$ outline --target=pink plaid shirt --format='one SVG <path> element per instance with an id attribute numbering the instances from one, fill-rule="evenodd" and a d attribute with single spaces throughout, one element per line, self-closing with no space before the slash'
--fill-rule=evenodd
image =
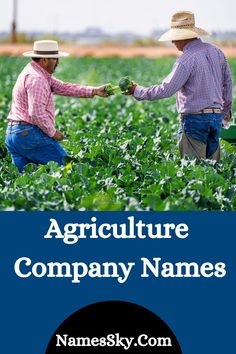
<path id="1" fill-rule="evenodd" d="M 13 89 L 12 106 L 8 118 L 9 121 L 24 121 L 30 124 L 38 126 L 44 133 L 51 137 L 55 134 L 56 130 L 54 126 L 55 124 L 55 112 L 53 94 L 65 96 L 80 97 L 90 98 L 93 97 L 93 87 L 86 86 L 82 86 L 78 84 L 74 84 L 61 81 L 54 78 L 37 63 L 32 61 L 25 67 L 19 76 Z"/>

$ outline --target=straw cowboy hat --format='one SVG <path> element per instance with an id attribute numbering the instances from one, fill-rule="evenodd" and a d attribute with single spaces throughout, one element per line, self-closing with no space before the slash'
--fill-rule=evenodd
<path id="1" fill-rule="evenodd" d="M 209 33 L 204 30 L 200 28 L 195 27 L 195 20 L 193 12 L 183 11 L 182 12 L 178 12 L 173 15 L 171 19 L 171 29 L 163 34 L 159 39 L 159 41 L 166 41 L 181 40 L 195 38 L 200 37 L 198 36 L 208 35 Z"/>
<path id="2" fill-rule="evenodd" d="M 23 52 L 23 56 L 34 58 L 55 58 L 64 57 L 69 55 L 69 53 L 59 51 L 57 42 L 53 40 L 42 40 L 38 41 L 35 41 L 33 47 L 33 51 Z"/>

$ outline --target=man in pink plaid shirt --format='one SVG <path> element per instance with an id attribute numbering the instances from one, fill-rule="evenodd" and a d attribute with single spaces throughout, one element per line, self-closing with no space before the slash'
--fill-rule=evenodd
<path id="1" fill-rule="evenodd" d="M 56 41 L 46 40 L 46 41 L 35 41 L 33 51 L 23 53 L 24 56 L 31 57 L 32 61 L 25 67 L 19 76 L 13 89 L 11 110 L 8 116 L 8 125 L 6 137 L 6 145 L 12 157 L 12 161 L 18 168 L 21 173 L 27 163 L 44 164 L 50 161 L 56 161 L 59 165 L 63 165 L 63 157 L 67 155 L 66 151 L 62 147 L 59 142 L 64 138 L 63 133 L 55 129 L 55 111 L 53 98 L 53 94 L 76 97 L 91 98 L 96 95 L 107 98 L 106 85 L 95 87 L 85 86 L 65 82 L 55 79 L 52 75 L 56 68 L 59 62 L 59 58 L 69 54 L 58 50 L 58 44 Z"/>

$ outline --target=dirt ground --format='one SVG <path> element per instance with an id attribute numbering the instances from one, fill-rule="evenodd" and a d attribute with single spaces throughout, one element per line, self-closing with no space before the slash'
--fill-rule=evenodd
<path id="1" fill-rule="evenodd" d="M 84 56 L 105 57 L 109 57 L 116 56 L 123 57 L 144 56 L 152 58 L 158 57 L 169 56 L 176 56 L 180 54 L 175 47 L 134 47 L 130 46 L 124 47 L 102 46 L 79 46 L 76 45 L 72 46 L 60 46 L 60 50 L 68 52 L 74 56 Z M 15 45 L 4 44 L 0 44 L 0 55 L 21 55 L 23 52 L 32 50 L 32 45 L 21 44 Z M 236 58 L 236 47 L 223 47 L 221 48 L 227 57 L 231 57 Z"/>

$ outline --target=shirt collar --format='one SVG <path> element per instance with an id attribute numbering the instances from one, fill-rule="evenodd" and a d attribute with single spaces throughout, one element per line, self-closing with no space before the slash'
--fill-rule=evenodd
<path id="1" fill-rule="evenodd" d="M 202 44 L 202 42 L 200 38 L 197 38 L 193 40 L 186 44 L 184 48 L 183 47 L 183 52 L 186 52 L 184 51 L 191 49 L 189 48 L 193 48 L 201 44 Z"/>
<path id="2" fill-rule="evenodd" d="M 34 69 L 38 72 L 42 73 L 47 79 L 51 79 L 51 74 L 50 74 L 44 69 L 36 62 L 35 61 L 31 61 L 30 64 L 33 68 Z"/>

